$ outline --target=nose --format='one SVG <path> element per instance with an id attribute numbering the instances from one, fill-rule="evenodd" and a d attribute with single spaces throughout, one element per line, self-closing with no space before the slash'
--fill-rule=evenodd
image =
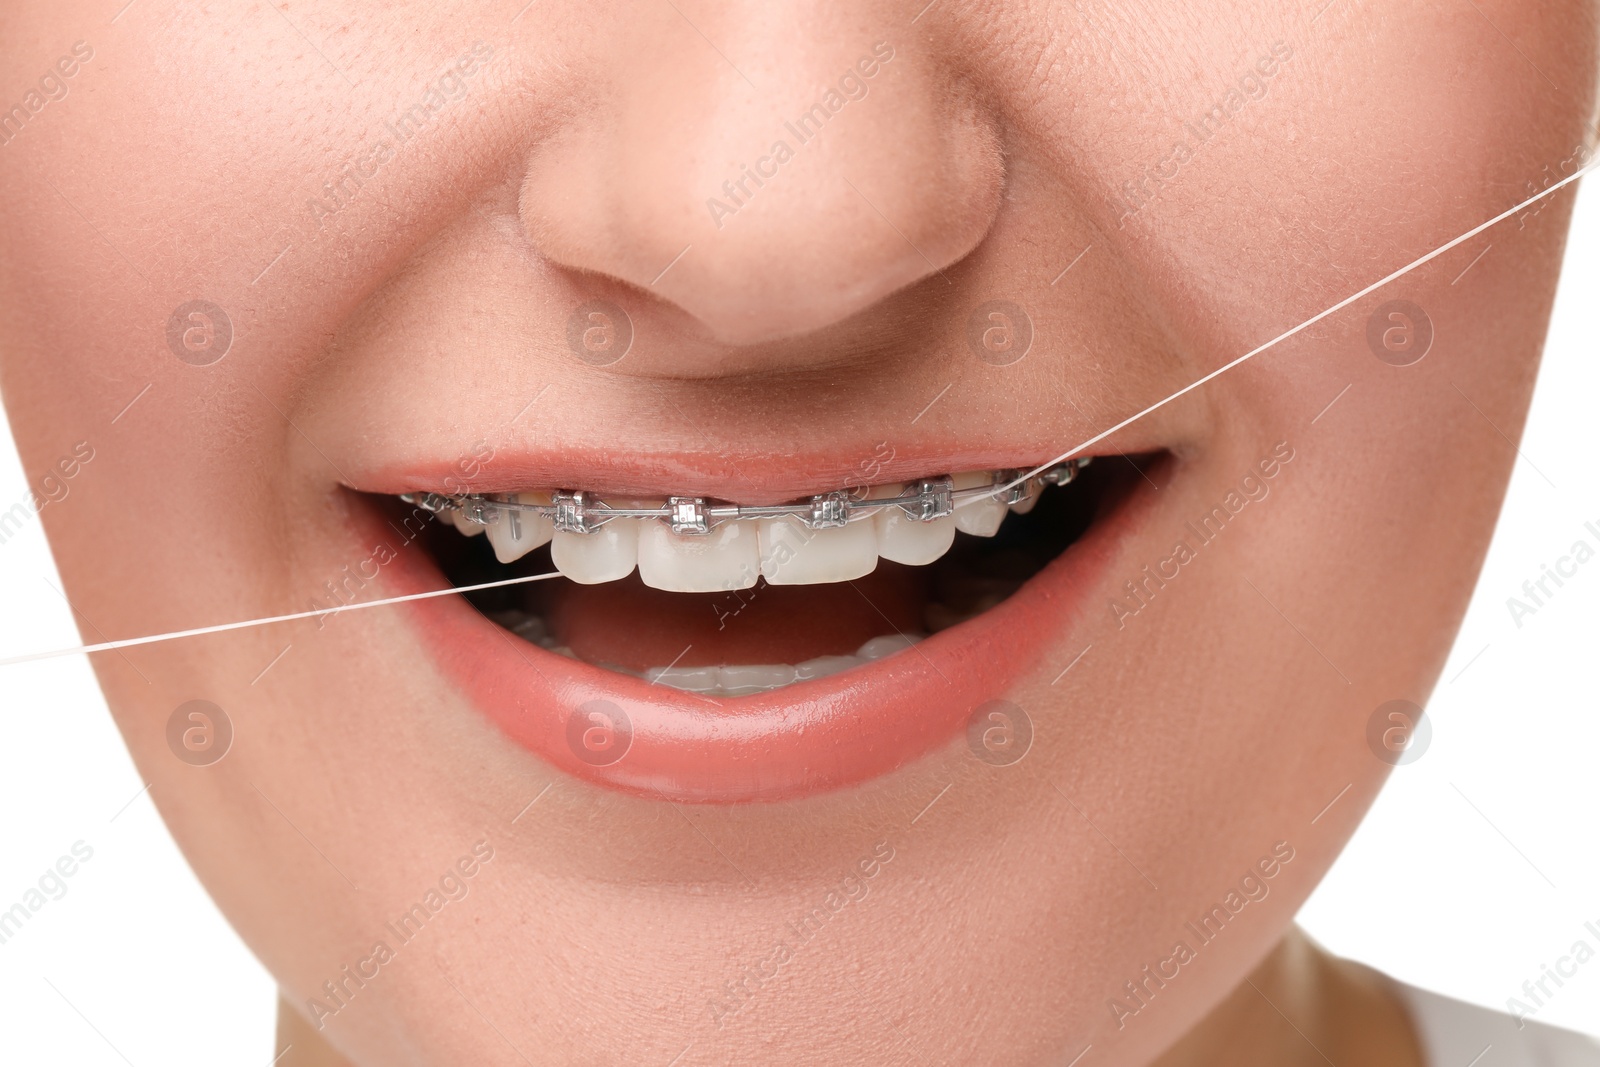
<path id="1" fill-rule="evenodd" d="M 693 5 L 648 6 L 665 14 L 642 18 L 606 51 L 601 76 L 589 81 L 570 121 L 533 149 L 521 195 L 523 220 L 543 256 L 569 269 L 611 276 L 679 306 L 724 345 L 748 345 L 800 336 L 834 324 L 941 270 L 965 256 L 982 241 L 1000 204 L 1004 174 L 996 123 L 923 36 L 862 33 L 864 6 L 791 5 L 780 20 L 764 2 Z"/>

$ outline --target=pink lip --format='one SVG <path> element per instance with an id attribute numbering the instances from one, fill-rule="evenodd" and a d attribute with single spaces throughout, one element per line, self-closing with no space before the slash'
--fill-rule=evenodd
<path id="1" fill-rule="evenodd" d="M 897 454 L 867 445 L 858 449 L 832 447 L 825 453 L 748 452 L 735 455 L 671 454 L 544 448 L 529 451 L 506 448 L 478 461 L 453 463 L 419 457 L 374 470 L 341 463 L 342 468 L 356 474 L 351 487 L 367 493 L 394 495 L 408 492 L 493 493 L 535 489 L 583 489 L 605 496 L 662 498 L 664 486 L 679 495 L 700 495 L 754 505 L 783 503 L 809 495 L 850 486 L 895 482 L 956 472 L 1031 469 L 1054 456 L 1053 445 L 974 450 L 922 448 Z M 1162 443 L 1122 434 L 1116 446 L 1124 452 L 1150 451 Z M 1112 443 L 1108 441 L 1098 451 L 1110 451 Z"/>
<path id="2" fill-rule="evenodd" d="M 505 734 L 563 771 L 597 785 L 675 802 L 740 803 L 812 796 L 875 778 L 947 744 L 964 731 L 975 707 L 1010 692 L 1030 672 L 1056 672 L 1063 666 L 1045 658 L 1060 646 L 1084 613 L 1084 594 L 1104 570 L 1122 536 L 1135 525 L 1153 495 L 1141 485 L 1110 507 L 1080 540 L 1006 601 L 976 618 L 935 635 L 911 649 L 848 671 L 764 694 L 716 701 L 642 681 L 552 653 L 514 637 L 481 615 L 462 598 L 444 597 L 407 603 L 406 613 L 441 668 Z M 387 596 L 442 588 L 447 581 L 426 552 L 401 550 L 383 570 Z M 356 508 L 364 541 L 397 540 L 374 508 Z"/>

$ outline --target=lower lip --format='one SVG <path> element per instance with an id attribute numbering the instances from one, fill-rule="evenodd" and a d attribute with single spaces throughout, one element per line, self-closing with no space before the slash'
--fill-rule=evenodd
<path id="1" fill-rule="evenodd" d="M 646 682 L 545 651 L 483 618 L 463 597 L 443 597 L 409 602 L 406 612 L 438 666 L 507 736 L 564 772 L 596 785 L 666 801 L 727 804 L 781 800 L 816 795 L 882 776 L 964 734 L 975 708 L 1015 690 L 1030 674 L 1060 669 L 1046 658 L 1065 643 L 1084 613 L 1085 597 L 1145 508 L 1150 494 L 1140 486 L 1112 505 L 1077 542 L 999 606 L 894 655 L 830 676 L 751 696 L 714 700 Z M 402 595 L 442 588 L 448 583 L 430 556 L 413 546 L 383 568 L 387 595 Z M 368 537 L 393 538 L 395 531 L 370 507 L 359 507 L 357 520 Z"/>

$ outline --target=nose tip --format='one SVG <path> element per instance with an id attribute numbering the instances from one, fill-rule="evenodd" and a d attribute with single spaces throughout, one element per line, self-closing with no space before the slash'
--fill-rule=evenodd
<path id="1" fill-rule="evenodd" d="M 797 62 L 782 48 L 765 55 L 758 92 L 731 71 L 710 70 L 699 52 L 657 46 L 635 56 L 641 63 L 608 82 L 610 95 L 533 153 L 523 186 L 523 219 L 543 256 L 570 269 L 601 274 L 632 284 L 680 307 L 724 345 L 750 345 L 809 334 L 855 314 L 963 258 L 982 241 L 999 206 L 1004 174 L 995 126 L 948 71 L 882 41 Z"/>

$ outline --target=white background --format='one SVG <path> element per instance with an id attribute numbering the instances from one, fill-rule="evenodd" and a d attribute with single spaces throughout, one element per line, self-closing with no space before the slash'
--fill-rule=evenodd
<path id="1" fill-rule="evenodd" d="M 1600 558 L 1581 569 L 1544 608 L 1515 627 L 1504 602 L 1581 537 L 1600 546 L 1583 522 L 1600 523 L 1600 480 L 1593 440 L 1600 380 L 1600 192 L 1582 194 L 1532 415 L 1499 529 L 1459 641 L 1431 704 L 1433 742 L 1421 759 L 1398 769 L 1344 855 L 1302 912 L 1302 923 L 1325 945 L 1419 986 L 1498 1008 L 1581 938 L 1600 949 L 1584 921 L 1600 926 L 1600 834 L 1596 827 L 1600 726 L 1596 660 L 1600 655 Z M 0 860 L 0 911 L 17 901 L 78 840 L 94 849 L 93 857 L 18 935 L 0 947 L 0 1062 L 82 1065 L 268 1065 L 272 1058 L 274 986 L 202 891 L 152 808 L 82 656 L 0 669 L 0 809 L 5 825 Z M 34 518 L 26 530 L 0 546 L 0 657 L 79 643 L 38 523 Z M 1600 1033 L 1600 958 L 1580 969 L 1535 1018 Z M 7 433 L 0 433 L 0 512 L 23 496 L 26 483 Z"/>

